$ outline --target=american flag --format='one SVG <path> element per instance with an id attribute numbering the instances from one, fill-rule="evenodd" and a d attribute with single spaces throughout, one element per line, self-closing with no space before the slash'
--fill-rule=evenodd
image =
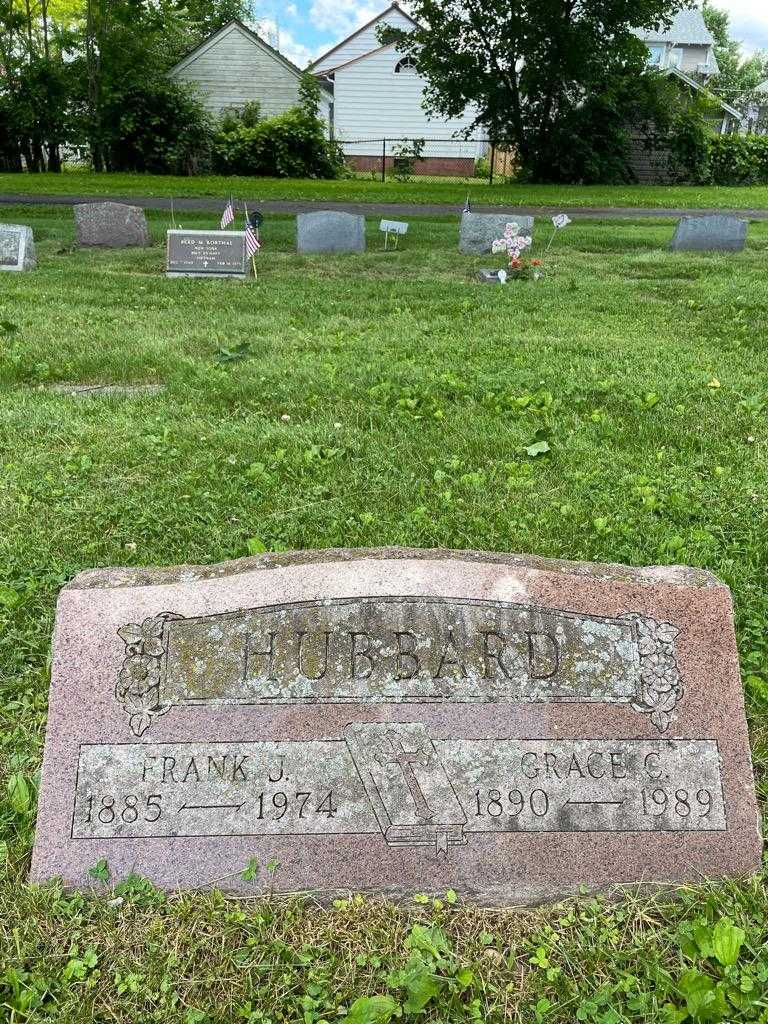
<path id="1" fill-rule="evenodd" d="M 252 258 L 261 247 L 261 244 L 258 238 L 255 230 L 249 219 L 246 219 L 245 230 L 245 247 L 248 258 Z"/>
<path id="2" fill-rule="evenodd" d="M 234 210 L 232 197 L 230 197 L 224 210 L 221 218 L 220 227 L 223 230 L 234 221 Z"/>

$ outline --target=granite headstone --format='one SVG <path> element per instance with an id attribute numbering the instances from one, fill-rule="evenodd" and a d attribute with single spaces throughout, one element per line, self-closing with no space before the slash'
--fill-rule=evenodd
<path id="1" fill-rule="evenodd" d="M 74 206 L 74 213 L 76 240 L 78 246 L 110 248 L 146 247 L 151 245 L 151 239 L 144 211 L 139 207 L 113 202 L 80 203 Z"/>
<path id="2" fill-rule="evenodd" d="M 366 247 L 365 226 L 365 217 L 349 213 L 333 211 L 318 211 L 298 214 L 296 224 L 297 251 L 304 254 L 321 253 L 343 254 L 364 252 Z"/>
<path id="3" fill-rule="evenodd" d="M 534 217 L 522 216 L 513 212 L 505 213 L 479 213 L 463 211 L 460 228 L 459 251 L 464 254 L 473 255 L 482 255 L 490 252 L 493 241 L 502 237 L 507 224 L 512 223 L 518 224 L 522 235 L 532 235 L 534 228 Z"/>
<path id="4" fill-rule="evenodd" d="M 681 218 L 677 225 L 670 247 L 672 251 L 714 251 L 739 252 L 744 250 L 746 242 L 748 226 L 748 220 L 726 215 L 710 215 L 701 217 L 689 216 Z"/>
<path id="5" fill-rule="evenodd" d="M 36 255 L 32 229 L 24 225 L 1 223 L 0 228 L 0 271 L 21 271 L 33 269 L 36 265 Z"/>
<path id="6" fill-rule="evenodd" d="M 192 230 L 172 229 L 167 232 L 166 277 L 247 278 L 252 272 L 245 245 L 245 232 L 221 230 Z"/>
<path id="7" fill-rule="evenodd" d="M 750 873 L 760 866 L 761 841 L 729 590 L 703 569 L 584 564 L 494 553 L 382 549 L 284 553 L 206 567 L 96 569 L 82 573 L 63 589 L 57 606 L 52 679 L 32 877 L 90 888 L 89 866 L 106 858 L 114 880 L 133 871 L 170 890 L 215 883 L 231 891 L 258 892 L 240 876 L 249 860 L 280 865 L 267 882 L 279 892 L 368 890 L 399 898 L 415 892 L 454 890 L 488 905 L 516 904 L 625 883 L 676 883 Z"/>

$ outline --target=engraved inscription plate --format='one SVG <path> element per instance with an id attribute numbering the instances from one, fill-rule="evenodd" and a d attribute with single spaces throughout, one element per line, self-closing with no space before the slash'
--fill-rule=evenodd
<path id="1" fill-rule="evenodd" d="M 377 834 L 390 846 L 434 846 L 441 853 L 476 832 L 707 831 L 726 828 L 717 744 L 713 741 L 631 740 L 433 740 L 419 722 L 347 725 L 343 740 L 222 743 L 87 745 L 81 746 L 71 836 L 120 838 L 174 836 Z"/>
<path id="2" fill-rule="evenodd" d="M 407 900 L 416 892 L 455 892 L 487 905 L 519 905 L 622 884 L 665 884 L 744 874 L 759 867 L 762 849 L 734 636 L 730 592 L 704 570 L 571 564 L 500 553 L 384 550 L 279 553 L 217 566 L 91 570 L 64 587 L 57 605 L 51 687 L 32 876 L 92 889 L 89 868 L 104 858 L 114 882 L 133 872 L 170 891 L 212 885 L 241 894 L 311 892 L 321 899 L 361 890 Z"/>
<path id="3" fill-rule="evenodd" d="M 171 612 L 118 630 L 127 650 L 117 684 L 118 697 L 124 699 L 133 733 L 141 736 L 155 717 L 180 704 L 208 703 L 259 704 L 480 702 L 533 701 L 630 703 L 664 732 L 683 689 L 673 651 L 678 628 L 633 614 L 611 618 L 495 601 L 403 597 L 304 602 L 189 618 Z"/>
<path id="4" fill-rule="evenodd" d="M 248 273 L 248 263 L 245 248 L 245 232 L 233 231 L 214 231 L 180 230 L 173 229 L 167 232 L 167 276 L 228 276 L 245 277 Z"/>

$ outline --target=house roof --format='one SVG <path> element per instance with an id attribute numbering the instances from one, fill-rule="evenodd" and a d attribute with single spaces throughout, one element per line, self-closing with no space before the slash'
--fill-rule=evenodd
<path id="1" fill-rule="evenodd" d="M 316 73 L 317 78 L 330 75 L 349 66 L 367 59 L 384 51 L 395 47 L 396 43 L 388 43 L 349 59 L 335 66 L 328 68 Z"/>
<path id="2" fill-rule="evenodd" d="M 645 42 L 664 42 L 682 45 L 714 45 L 714 39 L 706 26 L 701 9 L 693 9 L 677 12 L 669 28 L 664 28 L 645 30 L 639 30 L 635 33 Z"/>
<path id="3" fill-rule="evenodd" d="M 256 45 L 266 51 L 298 78 L 302 77 L 303 72 L 300 68 L 268 43 L 259 35 L 238 19 L 233 19 L 210 35 L 195 47 L 170 69 L 170 73 L 181 71 L 209 49 L 234 28 Z M 329 87 L 324 83 L 320 82 L 322 88 L 329 92 Z"/>
<path id="4" fill-rule="evenodd" d="M 317 66 L 316 65 L 325 60 L 346 44 L 371 27 L 392 11 L 396 11 L 412 23 L 414 27 L 418 27 L 418 23 L 395 1 L 390 6 L 335 45 L 330 49 L 315 59 L 309 66 L 310 71 Z M 323 75 L 328 73 L 336 68 L 323 71 Z M 348 62 L 342 62 L 339 67 Z"/>
<path id="5" fill-rule="evenodd" d="M 768 79 L 759 84 L 754 91 L 764 94 L 768 94 Z"/>
<path id="6" fill-rule="evenodd" d="M 669 68 L 665 70 L 667 74 L 678 78 L 690 87 L 698 91 L 702 92 L 712 100 L 718 103 L 720 107 L 733 117 L 739 121 L 743 120 L 744 115 L 719 97 L 711 93 L 707 88 L 694 78 L 677 68 Z"/>

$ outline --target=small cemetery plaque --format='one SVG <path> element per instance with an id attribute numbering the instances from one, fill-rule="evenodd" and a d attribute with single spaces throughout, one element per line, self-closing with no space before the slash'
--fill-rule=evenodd
<path id="1" fill-rule="evenodd" d="M 459 252 L 475 256 L 490 253 L 493 241 L 502 237 L 507 223 L 517 223 L 521 234 L 533 235 L 534 218 L 530 216 L 522 216 L 513 212 L 503 213 L 479 213 L 463 211 L 460 228 Z"/>
<path id="2" fill-rule="evenodd" d="M 399 239 L 407 233 L 410 224 L 405 222 L 382 219 L 379 226 L 379 230 L 385 234 L 385 240 L 384 249 L 388 249 L 389 245 L 390 235 L 394 236 L 394 248 L 398 248 Z"/>
<path id="3" fill-rule="evenodd" d="M 676 567 L 638 569 L 486 553 L 385 549 L 285 553 L 208 567 L 98 569 L 82 573 L 62 591 L 57 609 L 52 680 L 32 878 L 59 876 L 69 885 L 90 887 L 89 867 L 106 858 L 114 880 L 134 871 L 171 890 L 214 882 L 230 891 L 259 891 L 240 876 L 249 860 L 280 865 L 264 881 L 279 891 L 367 890 L 395 897 L 452 888 L 489 905 L 535 901 L 621 883 L 672 883 L 749 873 L 760 864 L 761 843 L 728 588 L 705 571 Z"/>
<path id="4" fill-rule="evenodd" d="M 748 220 L 726 215 L 712 215 L 699 217 L 689 216 L 680 219 L 670 246 L 673 251 L 715 251 L 738 252 L 745 250 L 748 226 Z"/>
<path id="5" fill-rule="evenodd" d="M 212 277 L 221 278 L 232 277 L 246 279 L 251 271 L 245 245 L 245 233 L 240 231 L 212 230 L 188 230 L 175 229 L 167 231 L 167 256 L 166 277 Z"/>
<path id="6" fill-rule="evenodd" d="M 298 214 L 296 223 L 297 235 L 297 252 L 306 254 L 321 253 L 343 254 L 364 252 L 366 247 L 365 220 L 363 216 L 337 211 L 318 211 Z"/>
<path id="7" fill-rule="evenodd" d="M 78 246 L 108 248 L 147 247 L 151 245 L 151 238 L 144 211 L 139 207 L 113 202 L 94 202 L 74 205 L 74 213 L 76 240 Z"/>
<path id="8" fill-rule="evenodd" d="M 478 273 L 478 278 L 482 283 L 489 284 L 499 284 L 506 283 L 506 271 L 501 270 L 481 269 Z"/>
<path id="9" fill-rule="evenodd" d="M 0 271 L 22 271 L 32 269 L 36 266 L 36 256 L 32 230 L 29 226 L 14 224 L 0 224 Z"/>

